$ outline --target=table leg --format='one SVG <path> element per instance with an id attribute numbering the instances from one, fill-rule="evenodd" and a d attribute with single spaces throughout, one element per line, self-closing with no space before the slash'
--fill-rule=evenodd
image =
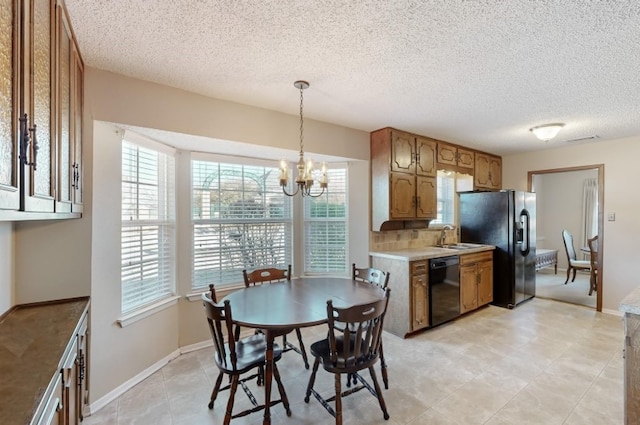
<path id="1" fill-rule="evenodd" d="M 266 361 L 264 383 L 265 391 L 265 405 L 263 425 L 271 425 L 270 416 L 270 410 L 271 392 L 274 361 L 273 349 L 275 332 L 271 330 L 266 330 L 266 345 L 265 363 Z"/>

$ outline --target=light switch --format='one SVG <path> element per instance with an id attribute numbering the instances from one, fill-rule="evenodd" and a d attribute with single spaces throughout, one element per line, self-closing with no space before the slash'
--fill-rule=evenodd
<path id="1" fill-rule="evenodd" d="M 608 222 L 609 221 L 615 221 L 615 212 L 609 212 L 607 215 Z"/>

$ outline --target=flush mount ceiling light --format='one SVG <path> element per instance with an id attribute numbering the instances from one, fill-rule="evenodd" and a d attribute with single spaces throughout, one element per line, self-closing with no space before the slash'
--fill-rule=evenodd
<path id="1" fill-rule="evenodd" d="M 558 132 L 561 130 L 564 125 L 563 123 L 553 123 L 533 127 L 529 130 L 541 141 L 547 142 L 557 136 Z"/>
<path id="2" fill-rule="evenodd" d="M 295 180 L 296 186 L 296 190 L 292 193 L 287 192 L 286 188 L 288 184 L 289 174 L 288 164 L 285 160 L 281 160 L 279 169 L 280 171 L 280 184 L 285 195 L 289 196 L 293 196 L 299 193 L 303 196 L 317 197 L 323 194 L 328 186 L 327 168 L 326 163 L 322 164 L 321 170 L 314 170 L 313 160 L 306 161 L 304 157 L 303 138 L 303 91 L 310 86 L 308 82 L 301 80 L 294 82 L 294 86 L 300 90 L 300 129 L 299 160 L 296 166 L 298 170 L 298 174 Z M 314 176 L 319 175 L 318 180 L 321 191 L 314 194 L 311 193 L 311 189 L 314 183 Z"/>

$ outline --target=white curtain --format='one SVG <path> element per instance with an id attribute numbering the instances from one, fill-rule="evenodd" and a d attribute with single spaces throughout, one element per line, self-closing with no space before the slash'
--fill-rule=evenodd
<path id="1" fill-rule="evenodd" d="M 583 209 L 582 213 L 583 221 L 583 242 L 582 246 L 587 246 L 587 239 L 591 238 L 597 234 L 598 230 L 598 184 L 596 178 L 584 179 L 583 194 Z"/>

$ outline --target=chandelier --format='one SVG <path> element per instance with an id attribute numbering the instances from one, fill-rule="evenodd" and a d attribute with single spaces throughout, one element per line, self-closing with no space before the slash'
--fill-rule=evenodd
<path id="1" fill-rule="evenodd" d="M 290 196 L 294 196 L 299 193 L 303 196 L 318 197 L 324 193 L 328 186 L 327 168 L 326 163 L 322 162 L 321 170 L 315 170 L 314 165 L 312 160 L 306 161 L 304 157 L 303 140 L 303 91 L 310 86 L 308 82 L 301 80 L 294 82 L 294 86 L 300 90 L 300 144 L 299 159 L 296 166 L 298 173 L 295 182 L 297 187 L 293 193 L 287 192 L 286 188 L 289 178 L 289 170 L 287 160 L 280 160 L 279 174 L 280 184 L 285 195 Z M 319 185 L 322 190 L 318 193 L 312 194 L 311 190 L 314 183 L 314 175 L 320 174 L 318 181 Z"/>

